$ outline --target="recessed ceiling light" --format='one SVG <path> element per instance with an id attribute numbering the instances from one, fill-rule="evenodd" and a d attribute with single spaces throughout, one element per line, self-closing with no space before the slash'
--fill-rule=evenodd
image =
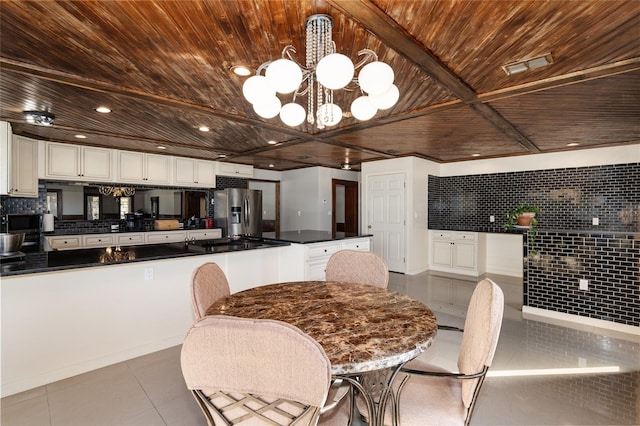
<path id="1" fill-rule="evenodd" d="M 481 154 L 475 153 L 471 155 L 473 156 L 471 157 L 477 157 L 481 156 Z"/>
<path id="2" fill-rule="evenodd" d="M 111 109 L 107 107 L 103 106 L 100 106 L 95 109 L 95 110 L 100 113 L 110 113 L 111 111 Z"/>
<path id="3" fill-rule="evenodd" d="M 165 150 L 167 149 L 167 147 L 160 145 L 156 147 L 158 148 L 156 149 Z"/>
<path id="4" fill-rule="evenodd" d="M 273 140 L 272 140 L 268 141 L 269 146 L 270 145 L 274 145 L 278 143 L 277 142 Z"/>
<path id="5" fill-rule="evenodd" d="M 573 142 L 575 143 L 569 143 L 565 146 L 570 147 L 578 146 L 581 144 L 577 143 Z"/>
<path id="6" fill-rule="evenodd" d="M 73 136 L 76 138 L 81 139 L 85 139 L 88 137 L 86 136 L 81 134 L 77 134 Z"/>
<path id="7" fill-rule="evenodd" d="M 270 168 L 274 168 L 276 166 L 272 163 L 271 163 L 267 166 Z"/>
<path id="8" fill-rule="evenodd" d="M 342 163 L 341 164 L 341 169 L 346 170 L 351 170 L 352 165 L 348 162 L 344 162 Z"/>
<path id="9" fill-rule="evenodd" d="M 247 67 L 242 65 L 236 65 L 231 68 L 231 69 L 236 75 L 241 76 L 247 76 L 251 74 L 251 70 Z"/>
<path id="10" fill-rule="evenodd" d="M 218 154 L 218 158 L 226 158 L 226 154 Z"/>
<path id="11" fill-rule="evenodd" d="M 210 128 L 206 126 L 202 125 L 204 126 L 200 126 L 199 129 L 202 132 L 209 132 L 210 130 Z"/>

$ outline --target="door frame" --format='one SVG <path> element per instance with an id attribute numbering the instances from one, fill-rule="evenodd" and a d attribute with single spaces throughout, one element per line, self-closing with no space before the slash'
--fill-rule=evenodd
<path id="1" fill-rule="evenodd" d="M 359 182 L 337 179 L 332 179 L 332 236 L 335 237 L 337 232 L 336 219 L 336 190 L 338 186 L 345 186 L 345 232 L 356 234 L 359 232 Z"/>
<path id="2" fill-rule="evenodd" d="M 250 182 L 273 183 L 275 186 L 275 219 L 274 230 L 277 236 L 280 231 L 280 180 L 275 180 L 259 179 L 251 178 L 247 180 L 247 187 L 249 190 Z"/>

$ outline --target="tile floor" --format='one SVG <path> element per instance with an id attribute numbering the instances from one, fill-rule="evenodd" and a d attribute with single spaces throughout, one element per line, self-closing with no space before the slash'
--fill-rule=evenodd
<path id="1" fill-rule="evenodd" d="M 505 291 L 505 312 L 501 335 L 493 365 L 480 394 L 471 425 L 640 425 L 640 339 L 636 337 L 568 328 L 534 320 L 522 320 L 521 311 L 522 281 L 511 277 L 491 276 Z M 206 425 L 204 418 L 183 383 L 179 363 L 179 346 L 161 351 L 4 398 L 1 402 L 1 422 L 2 426 L 79 425 Z M 391 274 L 390 289 L 408 294 L 422 301 L 435 311 L 440 323 L 462 326 L 465 310 L 475 281 L 425 273 L 414 276 Z M 434 344 L 422 357 L 454 369 L 461 333 L 440 331 Z M 588 372 L 596 368 L 620 370 L 615 372 Z"/>

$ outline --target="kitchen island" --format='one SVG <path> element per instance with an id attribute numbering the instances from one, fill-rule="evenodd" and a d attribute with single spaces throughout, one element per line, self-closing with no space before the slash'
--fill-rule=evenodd
<path id="1" fill-rule="evenodd" d="M 191 303 L 190 281 L 193 271 L 205 262 L 216 262 L 227 276 L 232 293 L 258 286 L 279 282 L 306 280 L 309 263 L 315 260 L 326 263 L 327 253 L 340 247 L 369 247 L 369 237 L 355 236 L 307 244 L 267 239 L 206 247 L 200 242 L 193 244 L 175 243 L 121 248 L 117 255 L 123 257 L 102 263 L 96 260 L 97 255 L 109 255 L 106 248 L 43 252 L 30 255 L 31 260 L 46 256 L 40 265 L 34 264 L 30 270 L 3 272 L 1 286 L 2 395 L 6 396 L 85 372 L 180 344 L 187 330 L 194 320 Z M 128 259 L 124 251 L 133 251 L 136 259 Z"/>

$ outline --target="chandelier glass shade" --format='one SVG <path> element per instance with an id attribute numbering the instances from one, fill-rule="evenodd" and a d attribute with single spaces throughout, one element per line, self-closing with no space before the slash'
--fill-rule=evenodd
<path id="1" fill-rule="evenodd" d="M 293 127 L 301 125 L 305 120 L 319 129 L 338 124 L 343 116 L 343 109 L 334 102 L 334 90 L 360 91 L 361 95 L 351 103 L 350 110 L 353 117 L 362 121 L 369 120 L 380 110 L 391 108 L 399 98 L 399 90 L 394 84 L 394 71 L 388 64 L 378 61 L 376 53 L 366 48 L 357 53 L 363 57 L 355 66 L 350 58 L 337 52 L 332 37 L 333 21 L 329 15 L 315 14 L 306 19 L 306 51 L 305 64 L 301 65 L 292 57 L 296 50 L 291 44 L 282 50 L 282 58 L 261 64 L 255 75 L 247 79 L 243 85 L 243 95 L 253 106 L 254 111 L 261 117 L 268 119 L 278 116 L 284 124 Z M 283 103 L 277 94 L 286 95 L 293 93 L 291 102 Z M 306 110 L 295 98 L 306 96 Z M 354 75 L 359 68 L 358 77 Z"/>
<path id="2" fill-rule="evenodd" d="M 105 186 L 99 186 L 98 190 L 100 194 L 105 196 L 112 195 L 115 197 L 129 197 L 135 194 L 135 187 L 127 187 Z"/>

